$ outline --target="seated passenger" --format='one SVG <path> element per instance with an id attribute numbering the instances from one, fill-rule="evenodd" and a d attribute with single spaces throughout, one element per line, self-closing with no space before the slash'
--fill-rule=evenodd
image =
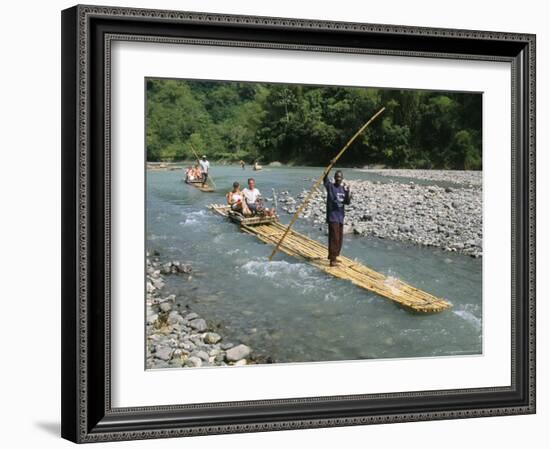
<path id="1" fill-rule="evenodd" d="M 202 178 L 202 173 L 198 165 L 195 165 L 193 171 L 194 182 L 199 182 Z"/>
<path id="2" fill-rule="evenodd" d="M 247 216 L 251 214 L 251 212 L 246 203 L 243 199 L 243 195 L 240 189 L 240 184 L 236 180 L 233 184 L 233 189 L 229 192 L 226 195 L 227 202 L 230 206 L 232 210 L 240 212 L 244 215 Z"/>
<path id="3" fill-rule="evenodd" d="M 185 170 L 185 180 L 188 182 L 193 182 L 193 168 L 191 167 L 187 167 Z"/>
<path id="4" fill-rule="evenodd" d="M 260 192 L 255 186 L 255 180 L 252 178 L 248 178 L 248 187 L 242 190 L 242 195 L 244 196 L 245 202 L 248 207 L 253 214 L 272 216 L 274 214 L 274 210 L 270 209 L 264 207 Z"/>

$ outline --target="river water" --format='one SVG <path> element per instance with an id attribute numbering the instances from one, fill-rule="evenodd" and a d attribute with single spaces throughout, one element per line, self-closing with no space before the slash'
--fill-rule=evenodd
<path id="1" fill-rule="evenodd" d="M 177 302 L 200 314 L 219 329 L 225 340 L 249 345 L 258 356 L 271 358 L 275 362 L 301 362 L 480 354 L 482 349 L 482 260 L 433 248 L 423 248 L 403 243 L 349 235 L 345 236 L 342 253 L 386 275 L 395 277 L 451 302 L 453 308 L 437 314 L 422 314 L 406 311 L 389 300 L 322 273 L 308 264 L 279 253 L 271 264 L 267 259 L 272 249 L 252 236 L 239 232 L 237 226 L 206 210 L 209 203 L 224 203 L 224 194 L 236 179 L 245 186 L 247 177 L 252 176 L 264 197 L 272 197 L 272 189 L 289 191 L 294 197 L 311 186 L 311 179 L 322 171 L 318 168 L 266 168 L 258 173 L 232 166 L 214 166 L 211 171 L 218 190 L 214 193 L 204 193 L 182 182 L 182 171 L 147 171 L 147 250 L 160 252 L 161 261 L 178 260 L 192 264 L 194 274 L 188 281 L 185 276 L 166 276 L 167 290 L 177 295 Z M 298 219 L 295 229 L 325 243 L 327 236 L 317 227 Z M 389 182 L 391 178 L 345 169 L 345 178 Z M 280 211 L 282 223 L 287 223 L 292 216 Z M 395 177 L 396 182 L 410 182 Z"/>

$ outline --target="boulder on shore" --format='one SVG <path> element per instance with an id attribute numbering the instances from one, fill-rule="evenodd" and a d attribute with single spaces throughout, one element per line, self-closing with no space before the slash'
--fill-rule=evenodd
<path id="1" fill-rule="evenodd" d="M 204 337 L 204 341 L 209 344 L 214 344 L 219 342 L 222 338 L 219 334 L 212 332 L 208 332 L 210 333 L 206 333 Z"/>
<path id="2" fill-rule="evenodd" d="M 205 320 L 201 318 L 199 318 L 193 320 L 189 322 L 189 326 L 199 332 L 203 332 L 207 329 L 207 325 Z"/>
<path id="3" fill-rule="evenodd" d="M 236 362 L 249 356 L 251 351 L 249 347 L 243 344 L 234 347 L 226 351 L 226 360 L 229 362 Z"/>

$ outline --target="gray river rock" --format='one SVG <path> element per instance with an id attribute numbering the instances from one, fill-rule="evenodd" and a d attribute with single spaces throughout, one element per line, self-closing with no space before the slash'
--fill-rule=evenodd
<path id="1" fill-rule="evenodd" d="M 177 306 L 175 294 L 163 295 L 165 280 L 161 272 L 175 274 L 191 272 L 188 264 L 180 264 L 176 262 L 160 265 L 158 257 L 149 258 L 149 253 L 146 260 L 147 266 L 147 281 L 153 288 L 148 289 L 146 302 L 147 326 L 147 345 L 146 349 L 147 367 L 151 369 L 173 367 L 197 367 L 213 365 L 222 366 L 243 360 L 246 364 L 254 362 L 246 359 L 251 353 L 251 349 L 243 345 L 233 348 L 233 355 L 227 355 L 225 350 L 234 345 L 226 343 L 223 349 L 219 343 L 223 338 L 216 332 L 206 332 L 208 328 L 207 322 L 196 313 L 192 312 L 188 313 L 172 309 Z M 185 266 L 186 270 L 171 270 L 175 267 Z M 155 269 L 162 265 L 162 270 Z M 236 359 L 235 355 L 241 356 Z"/>
<path id="2" fill-rule="evenodd" d="M 237 362 L 240 360 L 244 359 L 249 356 L 251 351 L 249 347 L 245 345 L 241 344 L 226 351 L 226 360 L 229 362 Z"/>

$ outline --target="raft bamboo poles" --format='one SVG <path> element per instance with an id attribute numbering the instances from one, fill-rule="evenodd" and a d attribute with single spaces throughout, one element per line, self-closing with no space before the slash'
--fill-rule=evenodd
<path id="1" fill-rule="evenodd" d="M 269 261 L 271 261 L 279 249 L 283 241 L 298 218 L 302 210 L 309 201 L 318 187 L 338 160 L 344 153 L 358 136 L 386 109 L 383 106 L 379 111 L 374 114 L 358 131 L 354 134 L 330 163 L 317 180 L 310 191 L 294 214 L 285 231 L 280 240 L 276 245 L 269 257 Z"/>
<path id="2" fill-rule="evenodd" d="M 212 187 L 208 185 L 204 186 L 203 187 L 201 182 L 186 182 L 186 184 L 191 186 L 203 192 L 210 193 L 215 191 L 213 187 Z"/>
<path id="3" fill-rule="evenodd" d="M 328 274 L 340 279 L 349 281 L 358 287 L 368 290 L 393 301 L 404 307 L 415 311 L 429 313 L 440 312 L 452 306 L 449 302 L 418 289 L 396 279 L 386 277 L 362 264 L 346 257 L 339 256 L 340 265 L 332 268 L 328 263 L 326 246 L 296 231 L 285 232 L 288 228 L 280 223 L 276 222 L 267 224 L 255 225 L 240 225 L 241 230 L 256 237 L 266 244 L 275 245 L 280 241 L 280 237 L 286 233 L 286 238 L 280 246 L 280 251 L 290 256 L 304 260 Z M 227 218 L 229 208 L 225 205 L 212 205 L 208 208 Z"/>

